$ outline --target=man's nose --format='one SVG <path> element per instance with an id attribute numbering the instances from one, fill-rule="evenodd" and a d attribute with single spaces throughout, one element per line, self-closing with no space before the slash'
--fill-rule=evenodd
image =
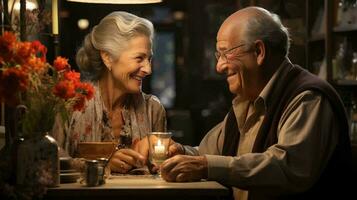
<path id="1" fill-rule="evenodd" d="M 227 68 L 227 64 L 220 58 L 217 62 L 216 67 L 216 71 L 219 73 L 223 73 L 225 72 Z"/>

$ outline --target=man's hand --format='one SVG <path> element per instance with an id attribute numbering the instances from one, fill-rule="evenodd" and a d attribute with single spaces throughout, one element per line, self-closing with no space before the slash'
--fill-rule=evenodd
<path id="1" fill-rule="evenodd" d="M 147 159 L 149 156 L 149 144 L 147 136 L 132 145 L 132 149 L 133 149 L 137 152 L 138 152 Z M 185 151 L 184 147 L 180 144 L 171 139 L 169 144 L 169 148 L 167 156 L 170 157 L 180 154 L 184 154 L 185 152 Z M 151 173 L 156 173 L 158 170 L 160 166 L 158 166 L 153 163 L 148 162 L 147 164 L 149 169 Z"/>
<path id="2" fill-rule="evenodd" d="M 183 155 L 185 154 L 185 150 L 183 146 L 179 143 L 177 143 L 171 139 L 170 141 L 168 153 L 168 157 L 172 157 L 176 155 L 181 155 L 179 154 Z"/>
<path id="3" fill-rule="evenodd" d="M 183 154 L 185 154 L 185 150 L 183 146 L 183 145 L 179 144 L 181 143 L 176 143 L 175 141 L 171 139 L 169 144 L 169 148 L 167 156 L 168 158 L 172 157 L 176 155 Z M 148 165 L 149 169 L 152 174 L 157 173 L 158 169 L 159 171 L 160 166 L 155 165 L 154 163 L 148 163 Z"/>
<path id="4" fill-rule="evenodd" d="M 177 155 L 165 161 L 161 166 L 161 174 L 163 179 L 170 182 L 182 182 L 199 181 L 202 179 L 206 179 L 208 175 L 208 166 L 206 157 L 202 156 L 193 156 L 181 155 Z"/>

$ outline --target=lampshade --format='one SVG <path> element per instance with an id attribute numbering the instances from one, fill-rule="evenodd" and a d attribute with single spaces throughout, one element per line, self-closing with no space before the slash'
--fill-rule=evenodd
<path id="1" fill-rule="evenodd" d="M 8 3 L 8 7 L 10 13 L 13 5 L 13 9 L 15 12 L 19 12 L 20 10 L 20 0 L 9 0 Z M 38 8 L 38 4 L 36 0 L 26 0 L 26 8 L 27 10 L 31 10 L 31 11 L 37 8 Z"/>
<path id="2" fill-rule="evenodd" d="M 163 1 L 161 0 L 66 0 L 72 2 L 89 3 L 106 4 L 141 4 L 158 3 Z"/>

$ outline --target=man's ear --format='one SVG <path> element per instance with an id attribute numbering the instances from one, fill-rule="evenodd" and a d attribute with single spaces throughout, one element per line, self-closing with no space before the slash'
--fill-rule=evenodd
<path id="1" fill-rule="evenodd" d="M 104 51 L 100 51 L 101 59 L 102 57 L 103 62 L 109 71 L 111 71 L 112 60 L 108 53 Z"/>
<path id="2" fill-rule="evenodd" d="M 260 67 L 263 63 L 266 56 L 266 47 L 263 41 L 262 40 L 259 40 L 255 41 L 255 52 L 257 56 L 257 62 Z"/>

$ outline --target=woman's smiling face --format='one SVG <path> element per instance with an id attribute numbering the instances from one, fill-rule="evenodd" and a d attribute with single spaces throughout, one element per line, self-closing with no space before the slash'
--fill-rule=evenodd
<path id="1" fill-rule="evenodd" d="M 141 35 L 135 37 L 128 41 L 127 47 L 121 54 L 117 60 L 111 65 L 112 75 L 116 81 L 115 84 L 118 87 L 125 93 L 137 93 L 141 92 L 143 78 L 144 78 L 152 73 L 151 69 L 152 49 L 151 39 L 146 36 Z"/>

